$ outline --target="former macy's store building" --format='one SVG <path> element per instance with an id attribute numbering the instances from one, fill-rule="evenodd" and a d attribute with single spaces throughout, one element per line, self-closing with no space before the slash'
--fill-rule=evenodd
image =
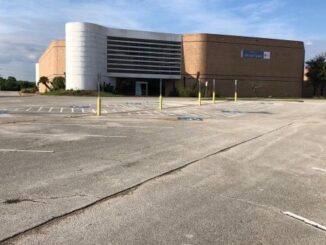
<path id="1" fill-rule="evenodd" d="M 90 23 L 71 22 L 66 24 L 65 39 L 53 41 L 45 51 L 36 65 L 36 81 L 42 76 L 47 76 L 50 80 L 57 76 L 66 76 L 66 89 L 83 90 L 97 90 L 98 82 L 102 84 L 111 84 L 120 94 L 143 96 L 157 95 L 159 91 L 159 83 L 162 79 L 164 95 L 175 95 L 177 87 L 181 87 L 194 91 L 198 90 L 198 83 L 195 76 L 199 73 L 200 81 L 208 84 L 208 91 L 212 92 L 212 80 L 216 81 L 216 94 L 222 96 L 232 96 L 234 92 L 234 80 L 238 79 L 238 90 L 239 96 L 301 97 L 304 71 L 304 43 L 297 41 L 279 40 L 271 39 L 210 34 L 185 34 L 181 35 L 110 28 Z M 45 87 L 40 85 L 40 92 L 45 92 Z"/>

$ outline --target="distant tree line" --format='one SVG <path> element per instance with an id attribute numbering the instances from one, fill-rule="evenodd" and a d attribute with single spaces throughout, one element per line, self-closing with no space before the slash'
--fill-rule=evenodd
<path id="1" fill-rule="evenodd" d="M 323 53 L 312 59 L 306 62 L 306 67 L 308 71 L 306 74 L 309 80 L 309 82 L 313 87 L 314 92 L 314 96 L 324 96 L 325 92 L 326 82 L 326 53 Z"/>
<path id="2" fill-rule="evenodd" d="M 15 77 L 11 76 L 10 76 L 6 78 L 0 77 L 0 91 L 20 91 L 24 89 L 33 88 L 35 88 L 36 87 L 34 82 L 25 81 L 21 80 L 17 80 Z"/>

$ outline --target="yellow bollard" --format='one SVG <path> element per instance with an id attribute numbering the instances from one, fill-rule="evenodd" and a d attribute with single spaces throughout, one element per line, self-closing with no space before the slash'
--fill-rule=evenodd
<path id="1" fill-rule="evenodd" d="M 101 98 L 99 97 L 97 97 L 97 116 L 101 116 Z"/>
<path id="2" fill-rule="evenodd" d="M 199 78 L 198 81 L 198 103 L 200 107 L 202 103 L 201 102 L 201 84 Z"/>
<path id="3" fill-rule="evenodd" d="M 163 86 L 162 88 L 163 84 L 163 80 L 161 78 L 160 81 L 160 86 L 159 84 L 160 88 L 159 103 L 159 110 L 162 110 L 163 106 L 163 95 L 162 97 L 163 90 L 162 92 Z"/>
<path id="4" fill-rule="evenodd" d="M 238 81 L 236 79 L 235 82 L 235 90 L 234 101 L 237 102 L 237 85 Z"/>
<path id="5" fill-rule="evenodd" d="M 159 110 L 162 110 L 163 106 L 163 97 L 161 94 L 159 97 Z"/>
<path id="6" fill-rule="evenodd" d="M 212 98 L 212 102 L 214 105 L 216 100 L 215 91 L 215 79 L 213 79 L 213 89 Z"/>

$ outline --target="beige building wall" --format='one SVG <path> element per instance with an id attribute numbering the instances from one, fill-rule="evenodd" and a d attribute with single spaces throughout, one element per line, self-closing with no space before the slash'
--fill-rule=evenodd
<path id="1" fill-rule="evenodd" d="M 234 80 L 238 79 L 238 93 L 240 97 L 246 97 L 259 96 L 264 97 L 268 96 L 279 97 L 301 97 L 302 95 L 304 68 L 304 46 L 302 42 L 267 39 L 209 34 L 189 34 L 183 35 L 183 39 L 182 79 L 176 83 L 184 84 L 191 89 L 198 89 L 195 79 L 197 72 L 200 72 L 200 78 L 203 83 L 208 80 L 208 96 L 212 91 L 212 80 L 216 79 L 216 94 L 220 96 L 233 96 L 234 92 Z M 65 40 L 56 40 L 51 43 L 39 60 L 39 76 L 47 76 L 50 81 L 57 76 L 64 76 L 65 70 Z M 267 51 L 271 53 L 271 59 L 250 59 L 241 57 L 241 50 Z M 46 91 L 46 87 L 40 84 L 39 89 L 41 93 Z M 174 86 L 172 82 L 170 88 L 166 88 L 166 91 L 172 89 L 172 91 Z"/>
<path id="2" fill-rule="evenodd" d="M 65 41 L 63 40 L 56 40 L 52 41 L 39 60 L 39 77 L 46 76 L 51 82 L 54 77 L 59 76 L 64 76 L 65 72 Z M 44 85 L 40 84 L 39 87 L 39 92 L 42 93 L 46 92 L 47 88 Z M 51 86 L 51 84 L 48 85 Z"/>
<path id="3" fill-rule="evenodd" d="M 243 37 L 208 34 L 192 34 L 183 36 L 183 51 L 184 59 L 182 72 L 188 84 L 193 87 L 195 82 L 196 73 L 200 72 L 200 79 L 208 82 L 211 91 L 212 80 L 216 78 L 216 93 L 221 96 L 232 96 L 234 93 L 234 80 L 238 79 L 238 90 L 239 96 L 267 96 L 284 97 L 288 96 L 301 97 L 302 93 L 302 81 L 304 65 L 304 46 L 302 42 Z M 262 51 L 266 51 L 271 52 L 271 59 L 241 58 L 241 50 Z"/>

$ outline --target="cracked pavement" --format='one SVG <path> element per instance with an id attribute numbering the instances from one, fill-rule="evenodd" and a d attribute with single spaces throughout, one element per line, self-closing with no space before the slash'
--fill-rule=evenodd
<path id="1" fill-rule="evenodd" d="M 325 193 L 326 175 L 317 169 L 326 169 L 325 160 L 325 118 L 325 101 L 308 100 L 302 103 L 293 101 L 240 101 L 236 104 L 229 101 L 219 102 L 215 105 L 207 104 L 199 108 L 192 99 L 180 99 L 180 104 L 190 107 L 165 109 L 173 112 L 182 110 L 186 116 L 195 109 L 209 116 L 202 121 L 178 121 L 175 116 L 153 115 L 135 117 L 124 114 L 97 118 L 91 115 L 77 116 L 16 113 L 0 118 L 0 149 L 28 149 L 36 152 L 0 152 L 0 240 L 5 244 L 322 244 L 326 243 L 326 232 L 284 215 L 282 211 L 290 211 L 326 226 L 326 197 Z M 17 103 L 54 105 L 57 97 L 43 97 L 11 98 Z M 233 117 L 216 116 L 216 111 L 239 111 Z M 76 98 L 64 98 L 59 103 L 76 103 Z M 133 98 L 109 98 L 110 102 L 126 99 L 133 102 Z M 11 101 L 0 98 L 0 107 Z M 80 104 L 88 102 L 91 98 L 80 98 Z M 102 136 L 126 136 L 121 138 L 95 137 Z M 37 150 L 48 150 L 54 153 L 42 153 Z M 177 104 L 178 100 L 174 99 L 173 104 Z"/>

